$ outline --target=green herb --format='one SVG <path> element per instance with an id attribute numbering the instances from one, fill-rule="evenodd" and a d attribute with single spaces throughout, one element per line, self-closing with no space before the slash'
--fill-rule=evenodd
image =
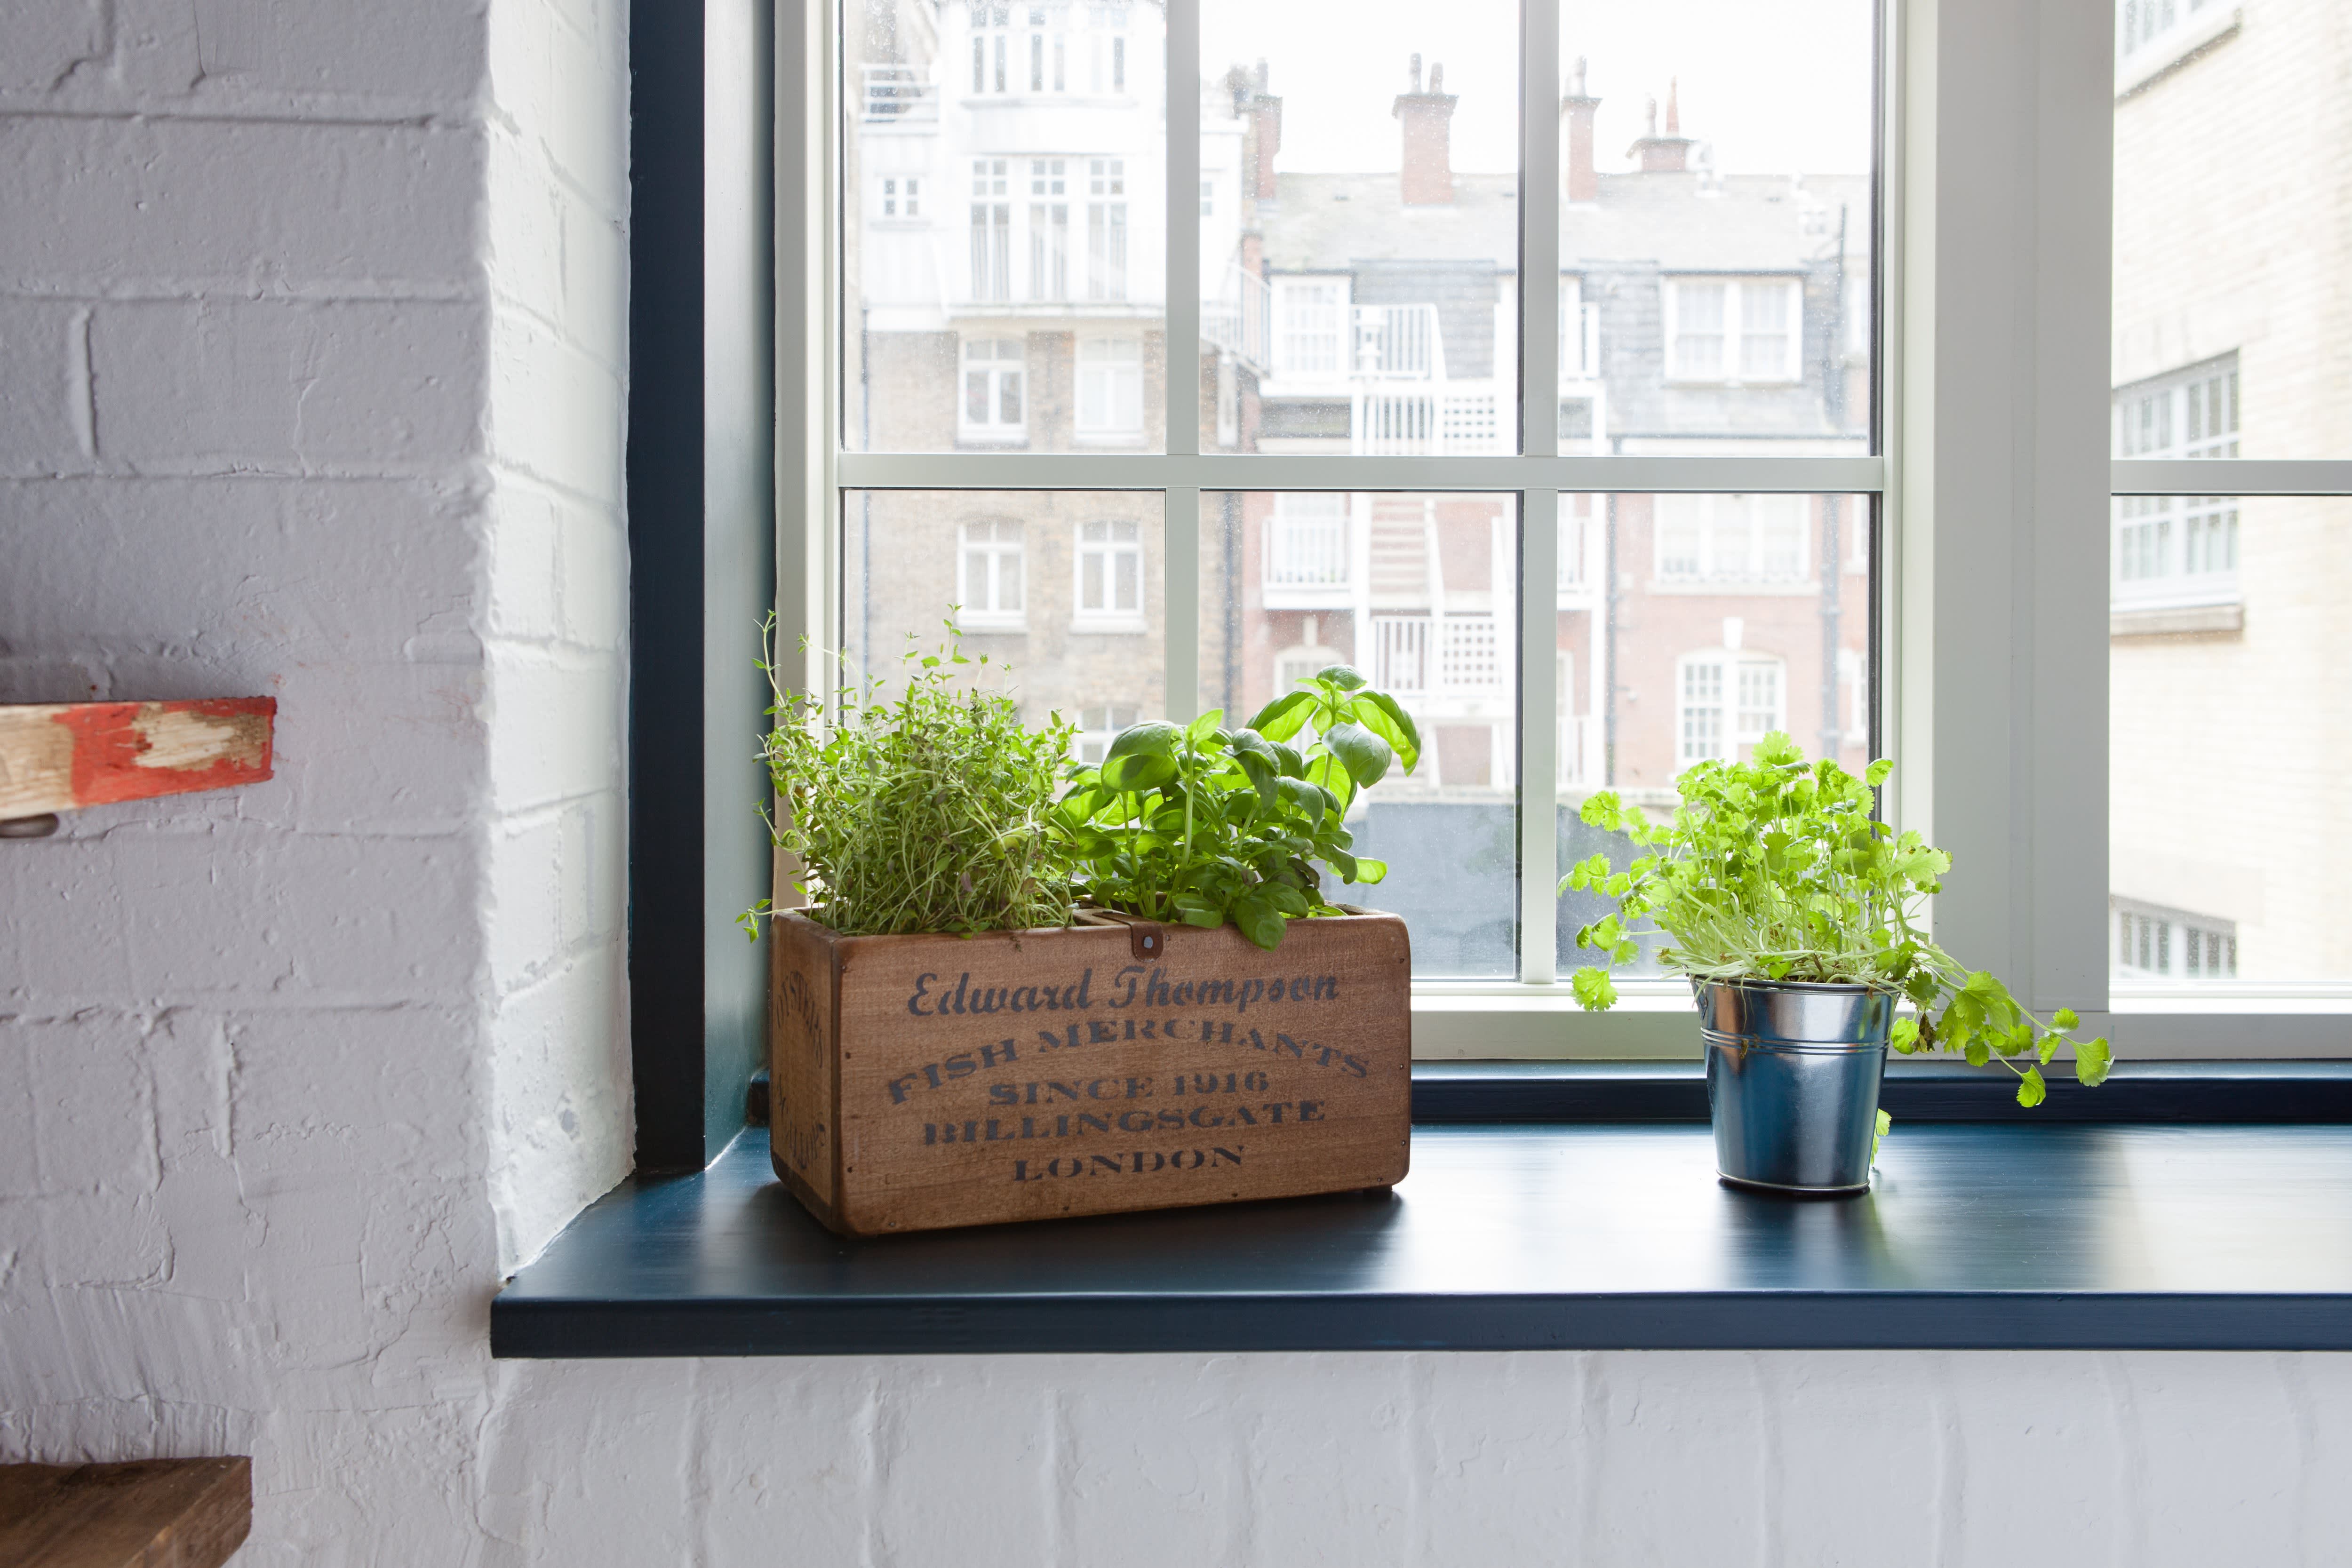
<path id="1" fill-rule="evenodd" d="M 1401 706 L 1349 666 L 1334 664 L 1266 706 L 1245 728 L 1225 730 L 1219 709 L 1183 726 L 1157 722 L 1132 727 L 1115 737 L 1099 768 L 1078 770 L 1055 818 L 1087 895 L 1107 909 L 1206 928 L 1232 922 L 1255 944 L 1271 950 L 1281 941 L 1287 919 L 1340 913 L 1324 899 L 1319 862 L 1349 883 L 1377 883 L 1387 873 L 1382 862 L 1355 857 L 1343 817 L 1359 792 L 1383 778 L 1393 761 L 1411 773 L 1421 753 L 1417 730 Z M 1311 726 L 1315 736 L 1304 747 L 1290 743 Z"/>
<path id="2" fill-rule="evenodd" d="M 1045 824 L 1075 728 L 1055 716 L 1044 729 L 1024 727 L 1016 703 L 1002 694 L 956 689 L 955 674 L 976 662 L 962 655 L 950 622 L 948 643 L 934 653 L 906 652 L 906 688 L 895 701 L 882 702 L 878 678 L 842 696 L 837 717 L 828 727 L 817 698 L 785 694 L 767 662 L 778 721 L 761 754 L 775 784 L 778 811 L 769 820 L 773 841 L 798 858 L 811 916 L 844 934 L 969 933 L 1067 925 L 1074 897 L 1069 877 Z M 765 902 L 739 921 L 751 934 Z"/>
<path id="3" fill-rule="evenodd" d="M 1607 791 L 1588 798 L 1581 817 L 1594 827 L 1621 831 L 1650 851 L 1619 872 L 1600 853 L 1572 867 L 1560 889 L 1598 890 L 1617 909 L 1577 932 L 1577 945 L 1606 950 L 1612 965 L 1633 961 L 1640 950 L 1636 921 L 1667 937 L 1656 955 L 1663 967 L 1700 979 L 1862 984 L 1907 997 L 1918 1014 L 1895 1020 L 1890 1045 L 1902 1053 L 1944 1049 L 1979 1066 L 1998 1059 L 2020 1077 L 2018 1103 L 2035 1106 L 2047 1095 L 2042 1071 L 2062 1045 L 2073 1045 L 2077 1081 L 2094 1086 L 2105 1080 L 2113 1053 L 2105 1039 L 2071 1040 L 2079 1017 L 2062 1008 L 2045 1026 L 1990 971 L 1969 971 L 1927 936 L 1916 919 L 1921 899 L 1937 892 L 1950 858 L 1911 831 L 1899 835 L 1874 816 L 1874 789 L 1892 774 L 1892 761 L 1877 759 L 1859 779 L 1828 758 L 1808 765 L 1790 737 L 1775 731 L 1758 745 L 1752 763 L 1702 761 L 1675 780 L 1682 801 L 1669 823 L 1654 823 Z M 1576 998 L 1586 1009 L 1606 1009 L 1616 998 L 1607 969 L 1586 966 L 1571 980 Z"/>

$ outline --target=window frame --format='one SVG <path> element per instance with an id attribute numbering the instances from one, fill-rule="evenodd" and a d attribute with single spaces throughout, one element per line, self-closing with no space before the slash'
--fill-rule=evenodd
<path id="1" fill-rule="evenodd" d="M 1557 432 L 1560 292 L 1519 289 L 1519 451 L 1488 457 L 1204 454 L 1192 400 L 1172 399 L 1163 451 L 870 455 L 840 448 L 839 36 L 831 5 L 780 0 L 779 35 L 801 31 L 809 88 L 781 146 L 801 192 L 834 193 L 795 207 L 778 184 L 780 429 L 793 433 L 780 461 L 780 627 L 833 645 L 840 496 L 865 488 L 1152 489 L 1165 497 L 1163 580 L 1144 591 L 1169 627 L 1167 710 L 1180 719 L 1198 712 L 1197 607 L 1202 490 L 1496 491 L 1518 497 L 1520 588 L 1551 608 L 1561 495 L 1765 491 L 1858 497 L 1878 542 L 1873 744 L 1901 762 L 1885 809 L 1953 852 L 1958 866 L 1931 912 L 1940 939 L 2005 977 L 2038 1009 L 2072 1006 L 2130 1058 L 2209 1055 L 2235 1025 L 2267 1055 L 2342 1055 L 2343 997 L 2264 998 L 2232 1011 L 2109 992 L 2105 771 L 2078 765 L 2106 747 L 2105 619 L 2079 612 L 2108 582 L 2108 496 L 2210 492 L 2221 486 L 2214 462 L 2111 460 L 2107 451 L 2108 246 L 2115 74 L 2113 16 L 2101 7 L 2040 13 L 1884 0 L 1880 20 L 1879 214 L 1869 285 L 1877 306 L 1872 455 L 1565 454 Z M 1689 1057 L 1687 995 L 1633 984 L 1613 1014 L 1576 1015 L 1546 941 L 1528 941 L 1514 981 L 1416 985 L 1419 1057 Z M 1520 863 L 1556 865 L 1559 735 L 1551 616 L 1522 613 L 1519 625 Z M 1199 339 L 1199 104 L 1168 95 L 1166 340 Z M 1522 123 L 1522 277 L 1560 273 L 1559 138 L 1549 124 Z M 2352 494 L 2352 464 L 2232 461 L 2235 494 Z M 1524 0 L 1522 101 L 1559 99 L 1558 0 Z M 1198 75 L 1197 0 L 1167 0 L 1169 80 Z M 1554 929 L 1551 877 L 1520 877 L 1522 933 Z M 1805 353 L 1801 288 L 1790 338 Z M 1938 464 L 1937 449 L 1978 455 Z"/>
<path id="2" fill-rule="evenodd" d="M 1805 317 L 1801 276 L 1790 274 L 1693 272 L 1670 272 L 1661 275 L 1664 329 L 1663 350 L 1665 363 L 1664 381 L 1668 386 L 1730 387 L 1798 385 L 1802 383 Z M 1683 289 L 1696 286 L 1718 286 L 1724 289 L 1722 374 L 1690 374 L 1680 370 Z M 1776 373 L 1749 375 L 1744 370 L 1748 290 L 1760 286 L 1776 286 L 1790 307 L 1781 366 Z"/>

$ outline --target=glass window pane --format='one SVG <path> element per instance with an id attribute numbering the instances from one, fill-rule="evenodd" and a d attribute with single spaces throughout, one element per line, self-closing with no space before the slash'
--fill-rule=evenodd
<path id="1" fill-rule="evenodd" d="M 1628 861 L 1630 841 L 1586 826 L 1578 812 L 1586 796 L 1604 787 L 1656 814 L 1673 808 L 1675 776 L 1697 760 L 1748 757 L 1765 733 L 1784 729 L 1811 756 L 1830 755 L 1857 772 L 1871 759 L 1873 570 L 1875 530 L 1871 498 L 1858 496 L 1561 495 L 1560 569 L 1556 607 L 1561 682 L 1559 693 L 1559 870 L 1601 850 Z M 1580 961 L 1570 946 L 1575 929 L 1605 911 L 1601 900 L 1574 893 L 1562 899 L 1557 949 L 1564 965 Z"/>
<path id="2" fill-rule="evenodd" d="M 1053 710 L 1076 722 L 1113 728 L 1165 712 L 1164 642 L 1158 583 L 1161 559 L 1162 497 L 1154 492 L 847 491 L 844 496 L 842 624 L 848 677 L 897 683 L 907 649 L 934 650 L 945 638 L 945 621 L 956 621 L 966 656 L 990 660 L 967 671 L 974 683 L 1017 693 L 1026 722 L 1041 724 Z M 1119 726 L 1093 720 L 1113 711 L 1129 715 Z"/>
<path id="3" fill-rule="evenodd" d="M 2352 794 L 2342 783 L 2352 762 L 2352 718 L 2340 682 L 2352 664 L 2352 632 L 2342 609 L 2352 591 L 2352 498 L 2117 497 L 2110 626 L 2110 950 L 2119 987 L 2242 981 L 2285 985 L 2352 982 L 2352 929 L 2341 892 L 2352 876 Z M 2169 529 L 2166 547 L 2146 545 L 2158 528 Z"/>
<path id="4" fill-rule="evenodd" d="M 1514 0 L 1458 0 L 1437 23 L 1426 5 L 1366 0 L 1337 9 L 1325 0 L 1202 0 L 1202 178 L 1239 199 L 1205 205 L 1201 222 L 1202 421 L 1204 449 L 1271 452 L 1493 453 L 1517 451 L 1518 7 Z"/>
<path id="5" fill-rule="evenodd" d="M 1162 6 L 1139 4 L 907 6 L 897 0 L 846 0 L 843 254 L 843 440 L 849 450 L 916 453 L 1010 446 L 1045 452 L 1093 446 L 1157 451 L 1164 447 L 1165 123 Z M 1079 373 L 1077 350 L 1093 340 L 1116 342 L 1116 368 Z M 1003 370 L 970 371 L 975 343 Z M 955 393 L 958 358 L 967 365 L 962 399 Z"/>
<path id="6" fill-rule="evenodd" d="M 1561 0 L 1560 262 L 1565 279 L 1559 391 L 1563 452 L 1848 454 L 1870 450 L 1874 346 L 1873 271 L 1875 10 L 1871 0 L 1663 0 L 1633 6 L 1618 0 Z"/>
<path id="7" fill-rule="evenodd" d="M 1517 498 L 1500 496 L 1203 494 L 1200 700 L 1244 721 L 1301 677 L 1333 664 L 1351 664 L 1413 715 L 1424 748 L 1412 776 L 1394 770 L 1364 798 L 1350 826 L 1360 852 L 1390 864 L 1386 882 L 1338 893 L 1341 899 L 1402 914 L 1412 930 L 1414 972 L 1423 977 L 1496 977 L 1516 975 Z"/>
<path id="8" fill-rule="evenodd" d="M 2342 141 L 2342 8 L 2329 0 L 2273 0 L 2256 10 L 2210 0 L 2118 0 L 2116 11 L 2112 382 L 2118 390 L 2118 454 L 2129 456 L 2238 455 L 2240 390 L 2246 392 L 2243 456 L 2276 459 L 2352 456 L 2352 410 L 2336 392 L 2352 368 L 2352 339 L 2334 298 L 2347 260 L 2342 174 L 2324 158 L 2278 156 L 2265 104 L 2310 105 L 2322 120 L 2308 130 L 2314 148 Z M 2148 392 L 2121 404 L 2128 389 Z"/>

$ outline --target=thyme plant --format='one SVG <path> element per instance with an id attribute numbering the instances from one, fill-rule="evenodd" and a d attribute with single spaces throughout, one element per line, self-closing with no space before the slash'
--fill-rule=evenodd
<path id="1" fill-rule="evenodd" d="M 1348 883 L 1375 883 L 1385 876 L 1385 863 L 1357 856 L 1342 819 L 1359 792 L 1381 779 L 1394 762 L 1411 773 L 1421 753 L 1417 729 L 1401 706 L 1349 666 L 1334 664 L 1268 705 L 1243 729 L 1226 730 L 1217 709 L 1183 727 L 1159 721 L 1131 727 L 1114 738 L 1099 768 L 1079 769 L 1056 811 L 1056 824 L 1087 896 L 1107 909 L 1202 927 L 1232 922 L 1257 946 L 1276 948 L 1289 919 L 1341 913 L 1324 897 L 1318 862 Z M 1311 727 L 1313 734 L 1302 747 L 1290 743 Z"/>
<path id="2" fill-rule="evenodd" d="M 919 653 L 909 636 L 905 688 L 895 700 L 882 700 L 879 678 L 844 695 L 829 727 L 817 698 L 784 693 L 766 660 L 777 722 L 761 752 L 774 782 L 778 810 L 769 819 L 772 841 L 798 859 L 809 916 L 845 935 L 978 932 L 1066 925 L 1071 917 L 1073 885 L 1046 826 L 1057 779 L 1076 731 L 1055 714 L 1042 729 L 1024 727 L 1016 704 L 1005 695 L 957 688 L 956 673 L 990 661 L 964 656 L 950 622 L 948 642 L 933 653 Z M 765 901 L 740 922 L 753 934 Z"/>
<path id="3" fill-rule="evenodd" d="M 1874 760 L 1859 779 L 1828 758 L 1810 764 L 1789 736 L 1775 731 L 1757 746 L 1752 763 L 1701 761 L 1675 780 L 1682 800 L 1669 822 L 1654 823 L 1605 790 L 1588 798 L 1581 813 L 1587 824 L 1623 833 L 1647 850 L 1620 872 L 1599 853 L 1572 867 L 1560 888 L 1600 891 L 1617 909 L 1577 932 L 1578 946 L 1606 950 L 1612 965 L 1633 961 L 1639 950 L 1637 921 L 1666 937 L 1656 956 L 1665 969 L 1709 981 L 1774 980 L 1863 985 L 1908 998 L 1917 1014 L 1895 1020 L 1890 1043 L 1896 1051 L 1952 1051 L 1979 1067 L 1997 1059 L 2019 1076 L 2018 1103 L 2032 1107 L 2047 1095 L 2042 1071 L 2062 1045 L 2072 1045 L 2077 1081 L 2094 1086 L 2105 1079 L 2112 1055 L 2105 1039 L 2072 1040 L 2079 1017 L 2062 1008 L 2045 1026 L 1990 971 L 1969 971 L 1931 939 L 1916 920 L 1921 900 L 1936 892 L 1951 859 L 1912 831 L 1899 835 L 1874 816 L 1874 790 L 1892 775 L 1891 760 Z M 1609 1008 L 1617 997 L 1606 967 L 1585 966 L 1572 977 L 1575 996 L 1588 1010 Z"/>

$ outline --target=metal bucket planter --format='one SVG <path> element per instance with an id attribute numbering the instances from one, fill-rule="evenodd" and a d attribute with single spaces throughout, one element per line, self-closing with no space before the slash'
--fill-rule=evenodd
<path id="1" fill-rule="evenodd" d="M 1842 1195 L 1866 1192 L 1881 1081 L 1896 998 L 1860 986 L 1799 983 L 1694 981 L 1706 1045 L 1709 1099 L 1718 1168 L 1724 1182 L 1744 1187 L 1801 1195 Z"/>

